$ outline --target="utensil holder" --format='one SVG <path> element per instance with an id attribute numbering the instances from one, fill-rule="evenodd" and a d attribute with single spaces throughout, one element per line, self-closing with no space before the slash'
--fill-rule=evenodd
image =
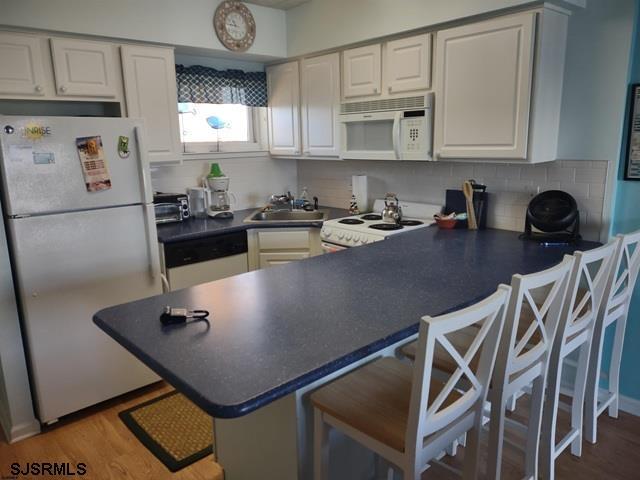
<path id="1" fill-rule="evenodd" d="M 466 212 L 466 199 L 462 190 L 452 190 L 446 190 L 444 214 L 457 213 L 462 213 Z M 487 205 L 489 200 L 489 196 L 487 192 L 476 191 L 473 194 L 473 205 L 476 217 L 477 225 L 480 230 L 486 229 L 487 213 Z M 454 229 L 468 229 L 468 220 L 458 220 Z"/>

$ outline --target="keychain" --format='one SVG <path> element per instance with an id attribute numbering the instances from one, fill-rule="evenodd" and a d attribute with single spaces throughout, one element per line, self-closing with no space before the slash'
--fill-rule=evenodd
<path id="1" fill-rule="evenodd" d="M 177 308 L 166 306 L 160 317 L 160 320 L 163 325 L 168 325 L 185 323 L 189 320 L 193 321 L 206 320 L 209 314 L 208 310 L 194 310 L 190 311 L 185 308 Z"/>

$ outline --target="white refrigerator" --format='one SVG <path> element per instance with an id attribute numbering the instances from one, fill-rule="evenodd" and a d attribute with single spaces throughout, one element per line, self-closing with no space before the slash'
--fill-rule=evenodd
<path id="1" fill-rule="evenodd" d="M 140 120 L 115 118 L 43 117 L 0 116 L 0 164 L 2 168 L 3 205 L 28 357 L 30 378 L 38 419 L 45 424 L 62 416 L 158 380 L 156 375 L 95 326 L 92 321 L 93 314 L 102 308 L 161 293 L 160 266 L 149 172 Z M 96 187 L 83 172 L 78 144 L 92 155 L 85 155 L 87 172 L 105 173 L 99 168 L 106 166 L 111 188 Z"/>

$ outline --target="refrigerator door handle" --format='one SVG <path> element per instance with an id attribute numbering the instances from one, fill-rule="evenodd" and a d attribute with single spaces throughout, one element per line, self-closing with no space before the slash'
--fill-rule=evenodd
<path id="1" fill-rule="evenodd" d="M 143 205 L 145 226 L 146 230 L 146 235 L 150 273 L 151 277 L 155 279 L 160 276 L 160 263 L 159 250 L 157 242 L 154 204 L 147 204 Z"/>
<path id="2" fill-rule="evenodd" d="M 143 130 L 141 126 L 135 126 L 134 131 L 136 139 L 137 152 L 138 156 L 138 163 L 140 171 L 141 183 L 141 188 L 143 195 L 142 203 L 149 203 L 153 202 L 153 194 L 152 190 L 149 166 L 149 162 L 147 154 L 146 142 Z"/>

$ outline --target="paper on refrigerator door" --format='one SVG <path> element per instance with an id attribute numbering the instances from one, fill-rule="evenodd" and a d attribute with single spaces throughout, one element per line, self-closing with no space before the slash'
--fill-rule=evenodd
<path id="1" fill-rule="evenodd" d="M 76 139 L 76 145 L 81 163 L 86 187 L 87 191 L 92 192 L 111 189 L 111 179 L 104 153 L 101 136 L 93 136 L 91 137 L 81 137 Z"/>
<path id="2" fill-rule="evenodd" d="M 33 147 L 30 145 L 9 145 L 9 157 L 10 161 L 18 163 L 26 162 L 30 162 L 33 157 Z"/>

